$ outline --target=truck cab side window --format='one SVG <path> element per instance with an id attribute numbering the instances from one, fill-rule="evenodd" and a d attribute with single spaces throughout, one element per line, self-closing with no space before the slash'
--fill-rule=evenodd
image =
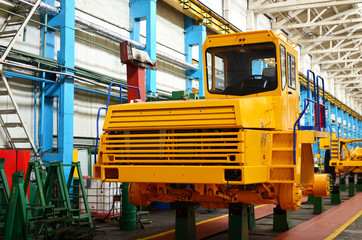
<path id="1" fill-rule="evenodd" d="M 212 90 L 214 86 L 213 85 L 213 68 L 212 57 L 211 53 L 207 52 L 206 55 L 206 71 L 208 82 L 208 90 L 210 91 Z"/>
<path id="2" fill-rule="evenodd" d="M 215 57 L 215 89 L 217 90 L 224 91 L 226 83 L 225 85 L 225 82 L 226 78 L 225 77 L 225 62 L 223 58 L 216 56 Z"/>
<path id="3" fill-rule="evenodd" d="M 284 46 L 282 45 L 280 45 L 280 54 L 281 70 L 281 79 L 282 89 L 283 91 L 286 85 L 286 51 Z"/>
<path id="4" fill-rule="evenodd" d="M 291 88 L 296 89 L 296 70 L 295 61 L 295 57 L 288 53 L 288 86 Z"/>

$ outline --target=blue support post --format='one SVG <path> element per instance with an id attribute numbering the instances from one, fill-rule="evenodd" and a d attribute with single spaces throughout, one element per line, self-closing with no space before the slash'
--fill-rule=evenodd
<path id="1" fill-rule="evenodd" d="M 73 159 L 73 144 L 74 100 L 74 79 L 71 77 L 60 76 L 59 81 L 55 84 L 50 85 L 46 84 L 42 87 L 41 103 L 43 103 L 40 119 L 40 124 L 43 128 L 40 132 L 41 145 L 43 154 L 42 157 L 43 162 L 56 161 L 63 161 L 64 164 L 70 164 Z M 65 68 L 74 68 L 74 51 L 75 29 L 75 0 L 60 0 L 60 13 L 48 20 L 48 25 L 55 27 L 59 27 L 60 31 L 60 48 L 57 55 L 58 63 L 67 67 L 58 70 L 69 74 L 73 73 Z M 56 154 L 53 150 L 53 110 L 54 98 L 58 98 L 57 113 L 57 141 Z M 54 39 L 49 32 L 46 41 L 46 48 L 42 51 L 46 50 L 46 57 L 54 57 Z M 65 169 L 65 175 L 69 175 L 69 169 Z M 54 3 L 54 1 L 48 1 L 48 3 Z"/>
<path id="2" fill-rule="evenodd" d="M 331 123 L 331 108 L 332 106 L 330 102 L 326 102 L 326 110 L 327 108 L 326 115 L 326 124 L 328 130 L 328 125 L 332 124 Z"/>
<path id="3" fill-rule="evenodd" d="M 152 62 L 156 62 L 156 16 L 157 0 L 129 0 L 130 11 L 129 16 L 130 16 L 131 36 L 130 34 L 131 39 L 140 42 L 140 33 L 141 31 L 140 26 L 140 22 L 144 20 L 146 21 L 146 47 L 145 51 L 148 53 L 150 58 Z M 156 71 L 146 69 L 146 95 L 156 95 Z"/>
<path id="4" fill-rule="evenodd" d="M 338 118 L 342 119 L 340 121 L 341 126 L 340 129 L 341 132 L 340 137 L 343 138 L 344 138 L 344 125 L 343 127 L 344 121 L 343 123 L 344 117 L 343 110 L 337 109 L 338 117 Z M 338 122 L 337 125 L 338 127 Z"/>
<path id="5" fill-rule="evenodd" d="M 192 93 L 192 79 L 199 79 L 199 96 L 204 98 L 205 94 L 204 78 L 203 71 L 203 59 L 202 46 L 206 38 L 206 27 L 203 25 L 196 25 L 194 20 L 185 15 L 185 21 L 184 25 L 185 31 L 185 45 L 186 61 L 192 64 L 192 47 L 196 46 L 200 47 L 198 49 L 199 70 L 187 70 L 186 74 L 188 78 L 186 80 L 186 91 Z"/>
<path id="6" fill-rule="evenodd" d="M 358 121 L 354 116 L 353 119 L 353 126 L 352 124 L 353 137 L 354 139 L 358 138 L 356 129 Z"/>
<path id="7" fill-rule="evenodd" d="M 352 139 L 354 138 L 353 133 L 353 116 L 351 115 L 349 115 L 348 128 L 349 134 L 349 138 Z"/>
<path id="8" fill-rule="evenodd" d="M 53 112 L 54 96 L 48 96 L 45 90 L 53 84 L 44 82 L 40 84 L 39 117 L 39 131 L 38 135 L 39 139 L 39 145 L 40 153 L 51 152 L 53 149 Z M 41 29 L 41 55 L 51 59 L 55 59 L 55 30 L 42 26 Z M 56 75 L 52 74 L 43 73 L 42 76 L 45 79 L 55 80 Z M 43 14 L 42 20 L 46 25 L 52 17 L 48 18 L 49 17 Z M 44 0 L 44 2 L 50 5 L 55 6 L 55 0 Z"/>
<path id="9" fill-rule="evenodd" d="M 348 139 L 348 114 L 342 110 L 343 118 L 343 128 L 344 132 L 343 134 L 343 138 Z"/>
<path id="10" fill-rule="evenodd" d="M 337 106 L 332 106 L 331 109 L 332 109 L 332 113 L 333 113 L 335 117 L 335 121 L 333 125 L 332 124 L 332 128 L 335 130 L 336 136 L 338 133 L 337 134 L 338 124 L 338 110 Z"/>

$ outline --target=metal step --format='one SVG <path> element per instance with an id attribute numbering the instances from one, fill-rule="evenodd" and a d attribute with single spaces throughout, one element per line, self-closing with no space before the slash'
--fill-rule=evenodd
<path id="1" fill-rule="evenodd" d="M 7 109 L 5 110 L 0 110 L 0 115 L 7 114 L 15 114 L 18 112 L 14 109 Z"/>
<path id="2" fill-rule="evenodd" d="M 15 34 L 16 34 L 18 30 L 8 30 L 10 31 L 6 31 L 0 32 L 0 36 L 7 35 L 10 35 L 15 36 Z M 10 36 L 6 36 L 8 37 Z"/>
<path id="3" fill-rule="evenodd" d="M 4 126 L 5 128 L 9 128 L 22 127 L 23 126 L 21 122 L 17 122 L 13 123 L 5 123 Z"/>
<path id="4" fill-rule="evenodd" d="M 13 143 L 29 143 L 29 139 L 27 138 L 13 138 L 11 139 Z"/>
<path id="5" fill-rule="evenodd" d="M 11 22 L 6 22 L 7 26 L 7 27 L 11 26 L 15 26 L 20 25 L 24 22 L 17 20 L 16 22 L 15 20 Z"/>

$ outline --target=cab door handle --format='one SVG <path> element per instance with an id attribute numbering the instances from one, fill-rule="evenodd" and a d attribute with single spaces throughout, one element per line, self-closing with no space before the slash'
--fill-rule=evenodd
<path id="1" fill-rule="evenodd" d="M 290 95 L 294 93 L 290 91 L 288 91 L 288 95 L 289 93 Z"/>

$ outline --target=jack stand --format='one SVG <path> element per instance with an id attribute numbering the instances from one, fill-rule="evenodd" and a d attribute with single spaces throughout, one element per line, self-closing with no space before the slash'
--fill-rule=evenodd
<path id="1" fill-rule="evenodd" d="M 249 226 L 248 213 L 248 206 L 247 204 L 239 203 L 230 203 L 229 206 L 229 218 L 228 235 L 228 239 L 231 240 L 248 240 L 249 238 L 249 231 L 248 224 Z"/>
<path id="2" fill-rule="evenodd" d="M 291 229 L 293 226 L 291 217 L 290 212 L 291 214 L 291 210 L 282 210 L 279 205 L 274 208 L 273 221 L 273 230 L 276 231 L 285 231 Z"/>
<path id="3" fill-rule="evenodd" d="M 355 194 L 355 178 L 354 174 L 353 174 L 349 176 L 348 181 L 349 179 L 348 190 L 348 195 L 349 197 L 353 197 Z"/>
<path id="4" fill-rule="evenodd" d="M 27 223 L 26 219 L 27 217 L 27 208 L 26 203 L 28 199 L 24 190 L 24 170 L 14 173 L 12 177 L 13 181 L 11 191 L 9 202 L 11 203 L 7 212 L 7 215 L 5 227 L 5 233 L 4 240 L 23 239 L 28 239 L 28 234 L 26 229 Z"/>
<path id="5" fill-rule="evenodd" d="M 195 240 L 197 239 L 196 234 L 196 228 L 195 213 L 194 204 L 192 203 L 182 202 L 177 205 L 176 209 L 176 213 L 175 234 L 175 240 L 182 240 L 186 239 L 191 240 Z"/>
<path id="6" fill-rule="evenodd" d="M 362 174 L 358 173 L 357 175 L 357 179 L 356 190 L 358 192 L 362 192 Z"/>
<path id="7" fill-rule="evenodd" d="M 307 202 L 310 203 L 314 203 L 315 198 L 314 195 L 308 195 L 308 199 Z"/>
<path id="8" fill-rule="evenodd" d="M 341 204 L 342 202 L 340 191 L 340 187 L 338 185 L 334 185 L 335 186 L 332 186 L 331 200 L 331 204 Z"/>
<path id="9" fill-rule="evenodd" d="M 250 230 L 256 227 L 255 214 L 254 209 L 254 205 L 249 205 L 248 208 L 248 217 L 249 221 L 248 224 L 249 222 L 248 226 L 249 230 Z"/>
<path id="10" fill-rule="evenodd" d="M 10 192 L 5 172 L 5 160 L 4 158 L 0 158 L 0 236 L 4 236 L 5 229 L 6 217 L 7 209 L 9 208 L 9 204 Z"/>
<path id="11" fill-rule="evenodd" d="M 324 198 L 322 197 L 315 197 L 314 202 L 314 209 L 313 213 L 315 214 L 319 214 L 323 212 L 324 212 Z"/>
<path id="12" fill-rule="evenodd" d="M 342 177 L 340 177 L 340 191 L 347 191 L 346 182 L 346 177 L 344 176 Z"/>

